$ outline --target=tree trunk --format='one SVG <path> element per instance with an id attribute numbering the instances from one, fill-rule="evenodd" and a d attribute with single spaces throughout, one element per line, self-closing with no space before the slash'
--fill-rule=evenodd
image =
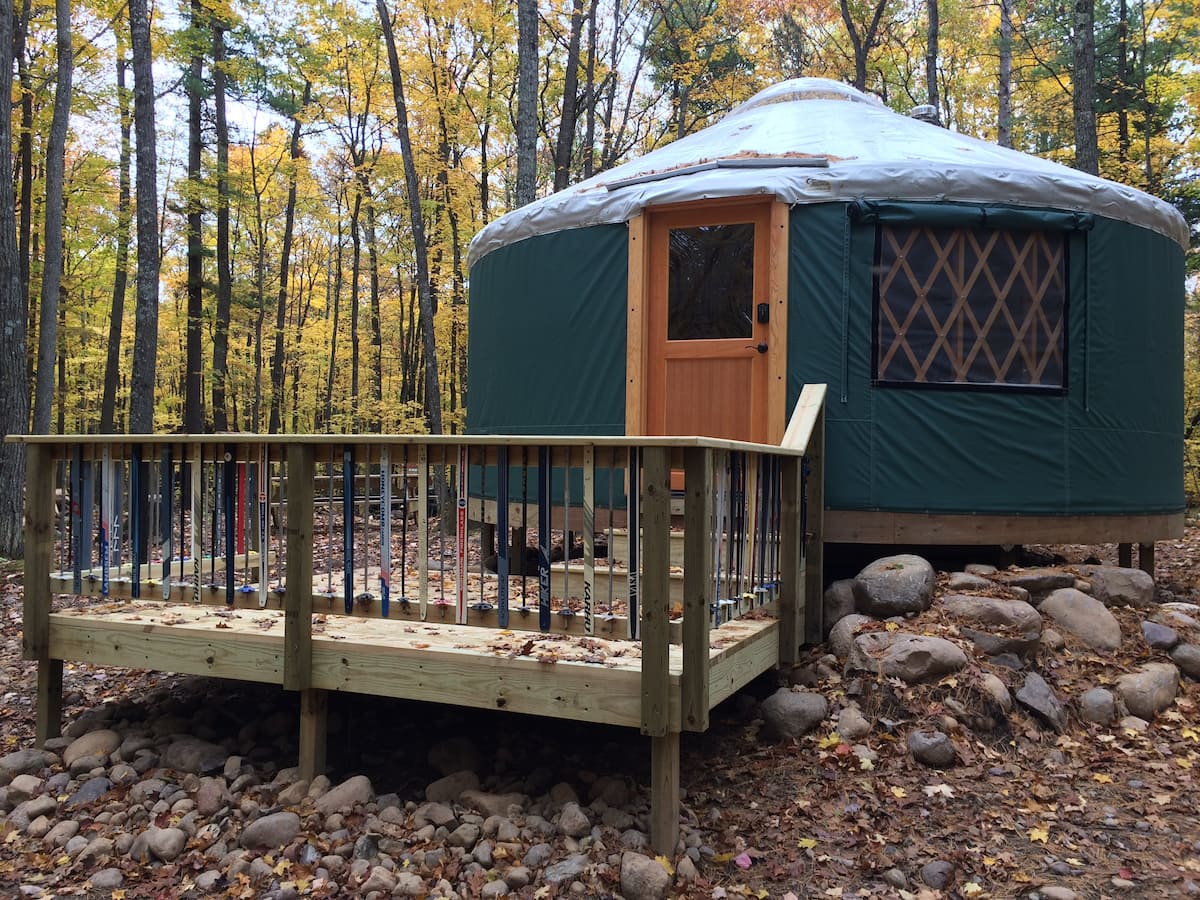
<path id="1" fill-rule="evenodd" d="M 342 208 L 340 192 L 336 198 L 337 208 L 337 235 L 333 266 L 333 281 L 329 294 L 329 306 L 332 310 L 332 319 L 329 346 L 329 356 L 323 408 L 323 419 L 320 430 L 331 429 L 333 410 L 332 398 L 336 375 L 336 367 L 340 304 L 343 277 L 342 270 L 344 241 L 342 227 Z"/>
<path id="2" fill-rule="evenodd" d="M 216 231 L 217 288 L 212 353 L 212 415 L 214 431 L 228 431 L 226 384 L 228 376 L 228 347 L 232 297 L 232 280 L 230 250 L 229 130 L 226 114 L 226 77 L 224 69 L 225 54 L 223 22 L 215 22 L 213 29 L 213 73 L 216 140 L 216 186 L 217 190 Z"/>
<path id="3" fill-rule="evenodd" d="M 586 107 L 585 131 L 583 145 L 583 163 L 582 176 L 585 180 L 594 174 L 595 162 L 594 152 L 596 107 L 597 102 L 595 76 L 595 63 L 597 51 L 597 0 L 590 0 L 588 16 L 588 36 L 585 91 Z"/>
<path id="4" fill-rule="evenodd" d="M 24 447 L 4 442 L 3 437 L 26 432 L 29 426 L 28 388 L 24 348 L 26 340 L 26 318 L 21 282 L 21 262 L 18 250 L 13 182 L 8 173 L 12 172 L 12 65 L 0 65 L 0 172 L 4 175 L 0 179 L 0 335 L 9 351 L 0 353 L 0 396 L 5 400 L 0 405 L 0 556 L 11 558 L 22 556 L 23 547 Z M 0 0 L 0 60 L 12 60 L 14 12 L 12 0 Z"/>
<path id="5" fill-rule="evenodd" d="M 926 77 L 927 97 L 927 103 L 933 107 L 941 121 L 938 79 L 939 35 L 939 15 L 938 0 L 927 0 L 927 19 Z"/>
<path id="6" fill-rule="evenodd" d="M 383 369 L 382 365 L 383 349 L 380 301 L 379 260 L 376 239 L 376 217 L 373 199 L 370 194 L 369 184 L 363 186 L 367 194 L 365 235 L 367 240 L 369 292 L 370 337 L 373 354 L 371 369 L 371 393 L 372 407 L 367 419 L 371 429 L 379 431 L 382 419 L 383 381 Z"/>
<path id="7" fill-rule="evenodd" d="M 119 377 L 123 331 L 123 312 L 127 285 L 131 216 L 131 126 L 130 101 L 126 83 L 126 42 L 119 24 L 116 29 L 117 43 L 117 96 L 120 124 L 117 225 L 113 286 L 100 421 L 101 433 L 113 433 L 115 428 L 116 390 Z"/>
<path id="8" fill-rule="evenodd" d="M 45 169 L 44 250 L 41 292 L 37 368 L 33 423 L 34 433 L 49 434 L 53 404 L 57 352 L 59 295 L 63 269 L 63 188 L 66 144 L 72 90 L 73 54 L 69 0 L 55 0 L 57 73 L 53 114 L 46 149 Z"/>
<path id="9" fill-rule="evenodd" d="M 860 90 L 866 90 L 867 66 L 871 52 L 878 43 L 880 23 L 888 0 L 876 0 L 872 13 L 872 20 L 862 32 L 851 15 L 848 0 L 839 0 L 840 13 L 853 49 L 855 70 L 854 87 Z"/>
<path id="10" fill-rule="evenodd" d="M 1000 8 L 1000 17 L 997 140 L 998 144 L 1003 147 L 1012 148 L 1012 107 L 1011 98 L 1012 76 L 1012 8 L 1013 0 L 999 0 Z"/>
<path id="11" fill-rule="evenodd" d="M 571 167 L 578 110 L 578 84 L 580 47 L 583 21 L 583 0 L 574 0 L 572 9 L 568 51 L 565 70 L 561 118 L 555 153 L 554 191 L 564 190 L 570 181 Z"/>
<path id="12" fill-rule="evenodd" d="M 1116 92 L 1118 120 L 1118 158 L 1122 166 L 1129 161 L 1131 145 L 1129 122 L 1130 93 L 1129 88 L 1128 27 L 1128 7 L 1127 0 L 1119 0 L 1118 9 L 1118 40 L 1117 83 Z"/>
<path id="13" fill-rule="evenodd" d="M 426 238 L 420 194 L 408 124 L 408 115 L 404 96 L 400 65 L 393 34 L 391 20 L 384 0 L 375 0 L 386 45 L 397 119 L 396 123 L 405 173 L 405 182 L 413 240 L 419 303 L 421 312 L 425 354 L 425 399 L 431 434 L 443 433 L 440 391 Z"/>
<path id="14" fill-rule="evenodd" d="M 275 326 L 275 342 L 271 370 L 272 395 L 268 431 L 272 435 L 280 432 L 282 425 L 282 405 L 284 389 L 284 332 L 288 295 L 288 280 L 291 257 L 297 196 L 298 170 L 301 151 L 301 122 L 298 111 L 294 118 L 289 150 L 290 165 L 288 176 L 288 192 L 283 230 Z M 312 84 L 306 80 L 300 107 L 301 111 L 309 102 Z"/>
<path id="15" fill-rule="evenodd" d="M 536 195 L 536 165 L 538 118 L 537 111 L 538 77 L 538 27 L 537 0 L 517 0 L 518 16 L 518 85 L 516 137 L 517 147 L 517 172 L 515 205 L 519 207 L 532 202 Z M 386 11 L 381 5 L 379 15 L 384 16 Z M 392 77 L 398 80 L 398 71 Z"/>
<path id="16" fill-rule="evenodd" d="M 31 263 L 34 255 L 33 216 L 33 143 L 34 121 L 33 97 L 34 91 L 33 79 L 25 49 L 31 18 L 31 0 L 24 0 L 15 35 L 15 53 L 21 90 L 21 129 L 19 138 L 20 170 L 20 210 L 18 238 L 19 242 L 22 310 L 27 321 L 30 314 L 31 298 Z"/>
<path id="17" fill-rule="evenodd" d="M 135 335 L 130 388 L 129 429 L 131 433 L 150 433 L 154 426 L 155 384 L 158 339 L 159 231 L 157 213 L 157 168 L 152 57 L 147 0 L 130 0 L 129 9 L 134 79 L 134 105 L 137 171 L 136 183 L 137 259 Z"/>
<path id="18" fill-rule="evenodd" d="M 187 307 L 183 424 L 185 433 L 199 434 L 205 431 L 202 391 L 203 263 L 204 258 L 202 205 L 201 198 L 203 189 L 201 168 L 203 100 L 202 96 L 203 58 L 197 49 L 192 54 L 187 74 L 184 80 L 188 104 L 188 143 L 186 215 L 186 246 L 187 268 L 186 285 Z M 197 35 L 203 27 L 201 0 L 190 0 L 190 27 Z M 193 37 L 194 46 L 198 48 L 199 42 Z"/>
<path id="19" fill-rule="evenodd" d="M 1091 174 L 1098 174 L 1098 143 L 1096 119 L 1095 37 L 1094 32 L 1094 0 L 1075 0 L 1074 15 L 1072 93 L 1075 147 L 1075 168 Z"/>
<path id="20" fill-rule="evenodd" d="M 350 406 L 351 430 L 357 431 L 360 411 L 359 407 L 360 373 L 359 363 L 360 343 L 359 331 L 361 259 L 362 253 L 360 223 L 362 200 L 361 191 L 356 190 L 350 221 L 350 233 L 352 249 L 349 317 L 350 321 L 350 352 L 351 374 Z"/>

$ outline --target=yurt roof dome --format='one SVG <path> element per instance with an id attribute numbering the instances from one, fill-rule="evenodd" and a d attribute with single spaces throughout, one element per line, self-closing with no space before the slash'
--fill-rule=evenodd
<path id="1" fill-rule="evenodd" d="M 999 203 L 1091 213 L 1149 228 L 1187 247 L 1189 238 L 1186 220 L 1169 204 L 1139 190 L 895 113 L 876 99 L 840 82 L 817 78 L 798 78 L 767 87 L 709 127 L 500 217 L 480 231 L 470 246 L 470 263 L 507 244 L 552 231 L 627 221 L 651 205 L 764 193 L 793 204 L 865 199 L 928 202 Z"/>

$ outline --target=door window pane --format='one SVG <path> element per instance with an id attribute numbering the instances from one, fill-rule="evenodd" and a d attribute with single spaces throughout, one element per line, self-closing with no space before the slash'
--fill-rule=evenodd
<path id="1" fill-rule="evenodd" d="M 752 336 L 753 322 L 754 227 L 751 223 L 671 229 L 668 286 L 668 340 L 747 339 Z"/>

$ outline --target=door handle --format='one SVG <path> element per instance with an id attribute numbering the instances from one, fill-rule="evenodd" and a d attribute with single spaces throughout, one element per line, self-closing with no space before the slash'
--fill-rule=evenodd
<path id="1" fill-rule="evenodd" d="M 765 354 L 769 348 L 768 342 L 761 342 L 755 345 L 747 345 L 747 349 L 755 349 L 760 354 Z"/>

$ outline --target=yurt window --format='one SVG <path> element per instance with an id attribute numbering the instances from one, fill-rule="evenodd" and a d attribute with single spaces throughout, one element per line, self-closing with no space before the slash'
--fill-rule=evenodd
<path id="1" fill-rule="evenodd" d="M 750 339 L 753 329 L 754 242 L 755 228 L 754 223 L 736 223 L 671 229 L 669 241 L 668 313 L 668 340 L 700 340 L 741 338 Z"/>
<path id="2" fill-rule="evenodd" d="M 1061 391 L 1065 386 L 1066 242 L 1062 233 L 966 227 L 884 224 L 878 226 L 876 246 L 875 305 L 875 382 L 892 385 L 970 385 Z"/>

